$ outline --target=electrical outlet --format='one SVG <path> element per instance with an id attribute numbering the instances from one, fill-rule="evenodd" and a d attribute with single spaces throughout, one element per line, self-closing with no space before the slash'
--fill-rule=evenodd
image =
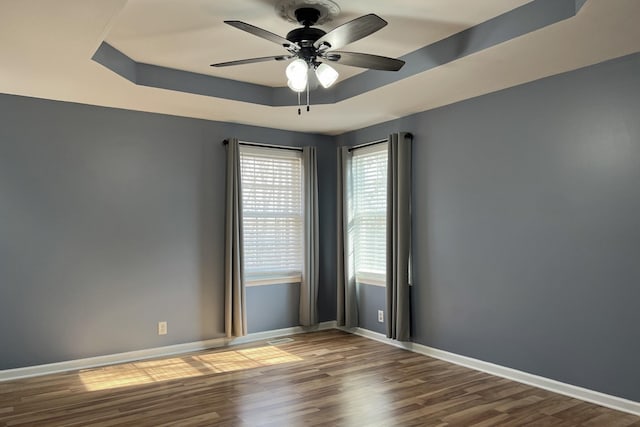
<path id="1" fill-rule="evenodd" d="M 384 322 L 384 311 L 382 310 L 378 310 L 378 322 Z"/>
<path id="2" fill-rule="evenodd" d="M 158 323 L 158 335 L 166 335 L 167 333 L 167 322 L 165 321 L 161 321 L 159 322 Z"/>

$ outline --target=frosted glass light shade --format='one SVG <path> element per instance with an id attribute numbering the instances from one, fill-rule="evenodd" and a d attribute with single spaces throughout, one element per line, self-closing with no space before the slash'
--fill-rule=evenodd
<path id="1" fill-rule="evenodd" d="M 296 59 L 289 64 L 286 69 L 286 75 L 288 79 L 287 85 L 294 91 L 299 92 L 304 91 L 307 85 L 309 67 L 305 61 L 301 59 Z"/>
<path id="2" fill-rule="evenodd" d="M 296 92 L 302 92 L 306 89 L 307 83 L 307 79 L 305 78 L 306 79 L 294 80 L 296 81 L 288 79 L 287 83 L 288 87 L 292 90 Z"/>
<path id="3" fill-rule="evenodd" d="M 333 68 L 325 63 L 321 63 L 316 69 L 315 72 L 319 82 L 325 88 L 327 88 L 334 84 L 337 79 L 339 75 L 337 71 Z"/>

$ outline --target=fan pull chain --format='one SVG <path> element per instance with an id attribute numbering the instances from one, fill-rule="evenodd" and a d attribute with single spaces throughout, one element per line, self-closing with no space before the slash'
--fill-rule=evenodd
<path id="1" fill-rule="evenodd" d="M 309 89 L 309 85 L 307 82 L 306 89 L 306 111 L 309 112 L 310 110 L 310 97 L 309 93 L 310 87 Z M 298 100 L 298 115 L 301 115 L 301 92 L 297 92 Z"/>

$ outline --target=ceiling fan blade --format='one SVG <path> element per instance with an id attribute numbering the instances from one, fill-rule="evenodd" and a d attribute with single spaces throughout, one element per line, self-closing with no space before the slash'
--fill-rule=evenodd
<path id="1" fill-rule="evenodd" d="M 405 61 L 387 57 L 363 53 L 330 51 L 325 53 L 322 57 L 330 61 L 334 61 L 340 64 L 364 68 L 387 71 L 397 71 L 401 69 L 405 63 Z"/>
<path id="2" fill-rule="evenodd" d="M 328 45 L 332 49 L 338 49 L 350 43 L 354 42 L 375 32 L 387 25 L 385 20 L 374 14 L 368 14 L 355 19 L 344 24 L 330 31 L 315 42 L 313 47 L 318 48 L 323 45 Z"/>
<path id="3" fill-rule="evenodd" d="M 279 55 L 277 56 L 273 56 L 254 58 L 240 60 L 211 64 L 212 67 L 222 67 L 239 65 L 255 63 L 260 62 L 265 62 L 274 60 L 277 61 L 281 61 L 290 59 L 294 57 L 293 55 Z"/>
<path id="4" fill-rule="evenodd" d="M 224 21 L 224 23 L 259 37 L 275 43 L 280 45 L 288 49 L 291 48 L 297 51 L 300 47 L 296 44 L 291 42 L 285 38 L 271 32 L 241 21 L 233 20 Z"/>

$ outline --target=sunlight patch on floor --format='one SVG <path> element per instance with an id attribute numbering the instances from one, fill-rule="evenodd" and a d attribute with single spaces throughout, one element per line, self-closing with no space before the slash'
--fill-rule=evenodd
<path id="1" fill-rule="evenodd" d="M 178 379 L 257 368 L 299 361 L 303 359 L 276 347 L 270 346 L 215 352 L 206 354 L 145 361 L 104 367 L 79 372 L 79 376 L 86 390 L 93 391 L 140 385 Z"/>

